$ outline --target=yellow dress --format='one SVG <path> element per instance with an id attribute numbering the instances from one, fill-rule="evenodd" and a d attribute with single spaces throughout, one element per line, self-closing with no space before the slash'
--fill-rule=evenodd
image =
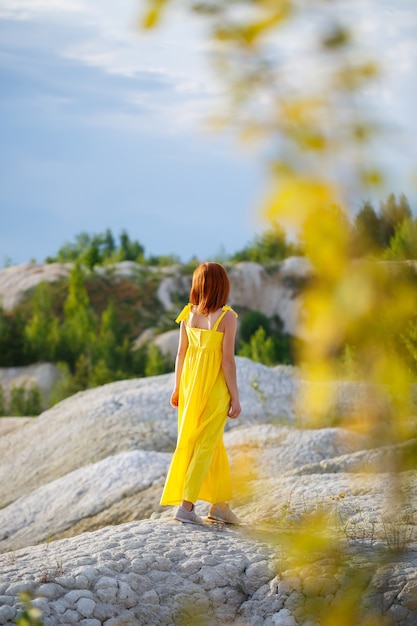
<path id="1" fill-rule="evenodd" d="M 177 444 L 168 473 L 161 500 L 161 505 L 177 505 L 184 499 L 191 502 L 203 500 L 213 503 L 231 500 L 232 493 L 229 463 L 223 441 L 223 434 L 230 406 L 230 395 L 222 368 L 222 344 L 224 334 L 217 329 L 226 312 L 230 310 L 237 315 L 230 306 L 222 306 L 223 311 L 211 330 L 193 328 L 187 325 L 186 321 L 191 311 L 192 305 L 188 304 L 177 318 L 176 323 L 185 320 L 185 327 L 188 338 L 188 346 L 184 360 L 179 389 L 178 414 L 178 435 Z"/>

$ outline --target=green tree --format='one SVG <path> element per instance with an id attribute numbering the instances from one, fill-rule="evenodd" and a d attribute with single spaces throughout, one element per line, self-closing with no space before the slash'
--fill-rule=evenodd
<path id="1" fill-rule="evenodd" d="M 91 242 L 91 238 L 89 234 L 85 232 L 81 232 L 75 236 L 75 242 L 66 242 L 58 251 L 57 255 L 46 260 L 50 262 L 56 261 L 59 262 L 72 262 L 79 261 L 89 247 Z"/>
<path id="2" fill-rule="evenodd" d="M 114 381 L 116 377 L 114 370 L 111 370 L 104 358 L 100 358 L 94 363 L 89 381 L 92 387 L 103 385 Z"/>
<path id="3" fill-rule="evenodd" d="M 93 236 L 90 241 L 89 245 L 83 253 L 79 258 L 80 262 L 90 269 L 92 269 L 97 265 L 101 265 L 103 262 L 103 256 L 101 251 L 102 241 L 102 236 Z"/>
<path id="4" fill-rule="evenodd" d="M 107 366 L 110 370 L 116 370 L 120 365 L 120 359 L 121 345 L 123 340 L 120 323 L 117 313 L 115 305 L 112 299 L 106 308 L 103 312 L 101 317 L 100 330 L 98 341 L 98 351 L 100 358 L 106 362 Z"/>
<path id="5" fill-rule="evenodd" d="M 269 336 L 271 332 L 271 323 L 268 317 L 260 311 L 252 310 L 253 311 L 248 311 L 243 314 L 239 326 L 239 337 L 242 342 L 249 342 L 252 335 L 257 331 L 259 327 L 263 327 L 267 335 Z"/>
<path id="6" fill-rule="evenodd" d="M 37 285 L 32 300 L 32 314 L 25 326 L 24 331 L 26 347 L 27 352 L 32 355 L 34 361 L 52 361 L 55 359 L 59 336 L 56 325 L 57 321 L 54 315 L 51 292 L 47 283 L 43 281 Z"/>
<path id="7" fill-rule="evenodd" d="M 92 386 L 91 381 L 93 366 L 92 360 L 90 355 L 83 352 L 81 352 L 78 357 L 75 364 L 75 369 L 72 382 L 74 387 L 74 390 L 77 391 L 86 389 Z"/>
<path id="8" fill-rule="evenodd" d="M 9 411 L 10 415 L 15 416 L 24 416 L 26 407 L 25 396 L 25 387 L 22 385 L 17 386 L 13 385 L 11 389 L 10 396 L 10 402 Z"/>
<path id="9" fill-rule="evenodd" d="M 165 255 L 161 255 L 157 256 L 153 255 L 147 258 L 147 265 L 161 267 L 165 267 L 180 264 L 181 260 L 179 256 L 175 254 L 169 254 Z"/>
<path id="10" fill-rule="evenodd" d="M 40 391 L 38 387 L 33 383 L 26 391 L 25 396 L 25 403 L 24 414 L 28 416 L 35 416 L 39 415 L 42 411 L 42 400 Z"/>
<path id="11" fill-rule="evenodd" d="M 69 289 L 68 296 L 64 305 L 64 324 L 62 329 L 64 345 L 64 351 L 66 355 L 65 361 L 68 362 L 71 368 L 75 368 L 76 362 L 83 356 L 90 369 L 92 365 L 93 352 L 96 344 L 96 332 L 97 328 L 96 319 L 90 303 L 84 280 L 84 275 L 79 264 L 76 263 L 70 273 L 69 278 Z"/>
<path id="12" fill-rule="evenodd" d="M 406 218 L 397 225 L 395 232 L 392 238 L 391 237 L 389 248 L 385 251 L 384 258 L 390 260 L 401 261 L 406 260 L 417 259 L 417 221 L 411 218 Z"/>
<path id="13" fill-rule="evenodd" d="M 234 262 L 247 261 L 265 264 L 275 261 L 280 261 L 294 254 L 300 254 L 300 248 L 287 242 L 285 230 L 279 224 L 274 224 L 273 226 L 260 235 L 256 236 L 252 243 L 248 244 L 244 249 L 235 253 L 231 258 Z"/>
<path id="14" fill-rule="evenodd" d="M 241 356 L 246 357 L 254 361 L 262 363 L 265 365 L 271 366 L 275 364 L 275 349 L 273 341 L 271 337 L 267 337 L 266 332 L 263 326 L 260 326 L 250 338 L 249 342 L 242 342 L 240 349 L 238 351 L 238 355 Z"/>
<path id="15" fill-rule="evenodd" d="M 154 344 L 150 344 L 148 348 L 147 355 L 145 370 L 145 376 L 155 376 L 163 374 L 169 371 L 166 360 L 163 355 L 160 349 Z"/>
<path id="16" fill-rule="evenodd" d="M 366 201 L 354 219 L 353 230 L 353 238 L 354 254 L 358 256 L 362 256 L 378 254 L 381 252 L 383 246 L 382 242 L 381 225 L 380 219 L 370 202 Z"/>
<path id="17" fill-rule="evenodd" d="M 28 355 L 26 350 L 24 333 L 25 323 L 25 317 L 19 312 L 13 312 L 5 311 L 0 305 L 0 367 L 7 367 L 24 365 L 30 363 L 30 355 Z"/>
<path id="18" fill-rule="evenodd" d="M 144 262 L 144 249 L 142 245 L 137 241 L 131 241 L 127 232 L 123 230 L 120 236 L 120 245 L 117 252 L 117 256 L 119 261 L 123 261 L 127 260 L 139 262 Z"/>
<path id="19" fill-rule="evenodd" d="M 67 363 L 63 362 L 58 362 L 57 365 L 60 375 L 58 380 L 50 392 L 50 404 L 51 406 L 57 403 L 80 390 L 76 385 L 74 381 L 74 377 Z"/>
<path id="20" fill-rule="evenodd" d="M 113 263 L 119 261 L 130 260 L 145 263 L 144 247 L 137 241 L 131 240 L 125 229 L 120 233 L 120 244 L 116 249 L 115 239 L 110 229 L 106 229 L 104 233 L 91 235 L 86 232 L 82 232 L 76 235 L 74 242 L 67 242 L 60 248 L 55 256 L 46 258 L 46 262 L 77 262 L 91 269 L 97 265 L 101 265 L 105 263 Z"/>
<path id="21" fill-rule="evenodd" d="M 114 253 L 116 248 L 115 243 L 115 241 L 112 233 L 110 229 L 106 229 L 103 239 L 103 256 L 106 260 L 107 259 L 111 258 Z"/>
<path id="22" fill-rule="evenodd" d="M 390 241 L 398 227 L 406 220 L 412 219 L 412 213 L 408 201 L 403 193 L 398 201 L 392 192 L 388 197 L 386 201 L 381 203 L 380 208 L 381 236 L 384 247 L 389 247 Z"/>
<path id="23" fill-rule="evenodd" d="M 272 335 L 272 337 L 274 348 L 274 355 L 275 363 L 285 364 L 289 365 L 294 364 L 295 360 L 294 353 L 294 349 L 293 345 L 300 342 L 296 340 L 296 338 L 287 333 L 280 332 Z"/>
<path id="24" fill-rule="evenodd" d="M 145 376 L 145 370 L 148 357 L 147 346 L 144 344 L 134 351 L 130 350 L 130 360 L 131 358 L 130 366 L 130 370 L 133 375 L 141 377 Z"/>

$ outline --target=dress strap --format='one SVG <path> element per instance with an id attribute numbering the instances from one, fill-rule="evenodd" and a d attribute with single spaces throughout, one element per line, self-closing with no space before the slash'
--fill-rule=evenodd
<path id="1" fill-rule="evenodd" d="M 223 313 L 220 315 L 212 329 L 213 331 L 217 331 L 217 329 L 221 321 L 228 311 L 232 311 L 235 315 L 237 318 L 238 316 L 238 315 L 230 306 L 226 305 L 222 307 L 222 309 Z"/>
<path id="2" fill-rule="evenodd" d="M 175 320 L 176 323 L 179 323 L 187 318 L 191 312 L 192 306 L 191 302 L 190 304 L 189 302 L 182 310 L 179 314 Z"/>

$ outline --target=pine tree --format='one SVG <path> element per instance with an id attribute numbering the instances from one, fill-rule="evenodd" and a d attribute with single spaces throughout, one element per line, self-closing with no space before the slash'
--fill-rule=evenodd
<path id="1" fill-rule="evenodd" d="M 391 239 L 394 235 L 397 228 L 407 219 L 411 219 L 412 217 L 410 206 L 404 195 L 401 196 L 399 204 L 397 201 L 395 196 L 392 192 L 388 197 L 386 201 L 381 203 L 380 208 L 381 232 L 382 240 L 384 247 L 388 247 Z"/>
<path id="2" fill-rule="evenodd" d="M 26 389 L 24 414 L 28 416 L 35 416 L 39 415 L 42 411 L 42 403 L 41 394 L 39 388 L 34 384 L 32 384 L 29 389 Z"/>
<path id="3" fill-rule="evenodd" d="M 120 324 L 115 306 L 113 301 L 110 301 L 107 308 L 102 312 L 98 346 L 98 351 L 101 358 L 106 362 L 108 369 L 115 370 L 121 365 L 120 360 L 120 353 L 122 340 Z"/>
<path id="4" fill-rule="evenodd" d="M 275 347 L 272 338 L 266 336 L 266 332 L 262 325 L 260 326 L 251 337 L 248 343 L 244 342 L 238 352 L 239 357 L 240 356 L 246 357 L 254 361 L 262 363 L 270 366 L 275 364 Z"/>
<path id="5" fill-rule="evenodd" d="M 353 230 L 353 243 L 355 255 L 360 256 L 370 255 L 379 253 L 382 249 L 382 242 L 381 221 L 370 202 L 366 201 L 356 216 L 354 221 Z"/>
<path id="6" fill-rule="evenodd" d="M 49 286 L 46 282 L 40 282 L 36 288 L 32 301 L 32 315 L 24 328 L 25 344 L 25 348 L 35 361 L 52 361 L 55 359 L 57 346 L 59 339 L 55 331 L 51 292 Z"/>
<path id="7" fill-rule="evenodd" d="M 390 245 L 384 254 L 384 258 L 397 261 L 417 259 L 417 221 L 412 219 L 406 219 L 398 225 L 393 236 L 390 241 Z"/>
<path id="8" fill-rule="evenodd" d="M 76 362 L 83 354 L 91 370 L 93 354 L 96 343 L 96 319 L 90 305 L 88 294 L 84 282 L 84 275 L 79 264 L 76 263 L 70 273 L 69 278 L 69 293 L 64 305 L 64 313 L 65 317 L 63 331 L 65 344 L 66 358 L 64 360 L 70 364 L 71 368 L 75 368 Z"/>
<path id="9" fill-rule="evenodd" d="M 144 250 L 143 246 L 136 241 L 131 241 L 127 232 L 123 230 L 120 236 L 120 246 L 118 250 L 118 260 L 121 261 L 127 260 L 139 262 L 144 262 Z"/>
<path id="10" fill-rule="evenodd" d="M 10 404 L 9 411 L 10 415 L 15 416 L 25 416 L 25 389 L 23 385 L 17 386 L 13 385 L 11 389 Z"/>
<path id="11" fill-rule="evenodd" d="M 116 248 L 114 238 L 112 233 L 110 229 L 106 229 L 103 239 L 103 256 L 105 260 L 106 260 L 110 259 L 115 251 Z"/>
<path id="12" fill-rule="evenodd" d="M 90 244 L 81 257 L 81 261 L 84 265 L 90 269 L 93 269 L 97 265 L 102 265 L 103 259 L 100 248 L 101 242 L 101 236 L 94 236 L 91 240 Z"/>
<path id="13" fill-rule="evenodd" d="M 167 365 L 162 353 L 158 347 L 154 344 L 151 344 L 148 349 L 147 358 L 145 369 L 145 376 L 154 376 L 163 374 L 167 372 Z"/>

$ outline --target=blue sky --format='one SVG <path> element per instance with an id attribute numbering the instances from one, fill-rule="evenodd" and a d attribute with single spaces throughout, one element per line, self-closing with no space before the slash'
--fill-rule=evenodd
<path id="1" fill-rule="evenodd" d="M 261 227 L 255 212 L 265 178 L 260 157 L 227 136 L 205 130 L 204 121 L 221 99 L 221 87 L 209 68 L 201 25 L 182 15 L 170 15 L 165 25 L 148 36 L 134 27 L 143 4 L 130 0 L 0 0 L 0 266 L 7 257 L 14 263 L 43 260 L 80 232 L 99 233 L 110 227 L 116 236 L 124 228 L 144 245 L 146 255 L 176 253 L 185 261 L 194 255 L 204 259 L 241 249 Z M 388 163 L 392 176 L 390 189 L 397 193 L 404 191 L 413 202 L 416 194 L 407 173 L 416 165 L 417 127 L 416 104 L 417 33 L 414 0 L 361 0 L 359 29 L 387 69 L 387 79 L 369 95 L 392 129 Z"/>

